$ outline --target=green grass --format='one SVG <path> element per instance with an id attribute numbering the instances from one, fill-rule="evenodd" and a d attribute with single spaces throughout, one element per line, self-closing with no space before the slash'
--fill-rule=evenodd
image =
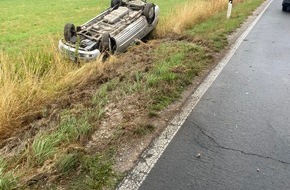
<path id="1" fill-rule="evenodd" d="M 17 179 L 13 173 L 13 171 L 5 172 L 7 165 L 7 164 L 1 156 L 0 157 L 0 189 L 3 190 L 9 190 L 16 186 L 17 184 Z"/>
<path id="2" fill-rule="evenodd" d="M 98 189 L 111 188 L 115 185 L 118 178 L 118 174 L 114 172 L 112 167 L 114 162 L 112 158 L 112 157 L 113 156 L 109 157 L 102 155 L 96 155 L 92 156 L 84 156 L 82 159 L 81 168 L 81 172 L 85 173 L 87 175 L 81 175 L 84 176 L 77 180 L 78 182 L 77 184 L 73 184 L 70 189 L 84 189 L 93 190 Z"/>
<path id="3" fill-rule="evenodd" d="M 56 165 L 56 167 L 59 173 L 63 175 L 68 175 L 69 173 L 70 172 L 75 171 L 80 164 L 80 160 L 83 155 L 82 155 L 77 152 L 73 152 L 75 153 L 71 153 L 63 155 L 59 160 Z"/>
<path id="4" fill-rule="evenodd" d="M 14 177 L 13 173 L 9 172 L 7 173 L 6 173 L 2 175 L 0 173 L 0 189 L 3 190 L 8 190 L 12 189 L 11 190 L 15 188 L 17 185 L 17 180 L 15 176 Z"/>
<path id="5" fill-rule="evenodd" d="M 0 50 L 14 56 L 19 56 L 23 50 L 37 51 L 38 47 L 45 47 L 48 45 L 53 44 L 57 45 L 57 41 L 63 36 L 63 28 L 65 23 L 73 23 L 76 25 L 80 25 L 88 21 L 102 11 L 109 7 L 110 3 L 110 0 L 104 0 L 100 1 L 92 0 L 65 0 L 61 1 L 57 0 L 52 0 L 48 1 L 44 0 L 12 0 L 14 1 L 6 0 L 0 0 Z M 185 2 L 188 0 L 170 0 L 166 1 L 162 0 L 152 0 L 162 8 L 161 14 L 164 15 L 169 12 L 173 4 Z"/>
<path id="6" fill-rule="evenodd" d="M 42 0 L 32 0 L 28 1 L 24 0 L 13 0 L 15 1 L 2 0 L 0 3 L 0 27 L 5 29 L 0 31 L 0 40 L 1 48 L 10 53 L 19 53 L 22 47 L 26 49 L 28 44 L 31 45 L 27 48 L 33 49 L 39 46 L 45 46 L 51 39 L 55 39 L 60 36 L 65 23 L 70 22 L 80 24 L 86 21 L 94 15 L 104 9 L 106 4 L 103 0 L 101 4 L 92 0 L 82 0 L 84 1 L 72 0 L 61 1 L 55 0 L 48 1 Z"/>
<path id="7" fill-rule="evenodd" d="M 96 107 L 101 108 L 105 106 L 108 102 L 108 100 L 110 92 L 116 89 L 118 84 L 118 79 L 113 79 L 108 82 L 102 85 L 101 86 L 97 91 L 92 98 L 92 102 Z"/>
<path id="8" fill-rule="evenodd" d="M 101 154 L 87 155 L 81 154 L 78 152 L 71 153 L 66 155 L 59 160 L 56 167 L 58 171 L 62 174 L 63 178 L 67 178 L 70 183 L 67 184 L 67 189 L 77 190 L 82 189 L 90 190 L 101 189 L 112 189 L 115 185 L 120 179 L 121 175 L 117 173 L 113 170 L 114 158 L 114 152 L 110 151 Z M 79 172 L 77 174 L 73 173 L 77 171 Z M 55 187 L 58 185 L 51 185 Z"/>
<path id="9" fill-rule="evenodd" d="M 137 128 L 133 131 L 133 134 L 137 136 L 138 138 L 138 136 L 142 136 L 152 133 L 155 129 L 156 127 L 154 125 L 150 124 L 144 124 L 146 125 L 142 125 Z"/>
<path id="10" fill-rule="evenodd" d="M 199 24 L 194 27 L 190 30 L 188 30 L 188 34 L 192 35 L 193 37 L 202 40 L 210 48 L 216 51 L 223 49 L 227 44 L 227 35 L 231 33 L 240 26 L 243 21 L 247 18 L 252 11 L 256 9 L 256 7 L 260 5 L 265 0 L 257 0 L 255 1 L 246 1 L 233 7 L 232 15 L 231 15 L 230 19 L 225 19 L 226 11 L 221 12 L 215 15 L 206 21 Z"/>
<path id="11" fill-rule="evenodd" d="M 51 133 L 45 133 L 43 134 L 39 133 L 34 140 L 32 144 L 32 152 L 27 152 L 29 159 L 29 164 L 34 166 L 38 166 L 43 165 L 44 161 L 52 157 L 57 151 L 57 147 L 64 143 L 66 144 L 75 142 L 88 135 L 92 127 L 89 122 L 89 113 L 85 113 L 80 117 L 78 118 L 67 113 L 62 119 L 57 129 Z"/>
<path id="12" fill-rule="evenodd" d="M 52 135 L 38 135 L 33 142 L 32 147 L 32 151 L 33 151 L 31 160 L 31 162 L 29 158 L 29 165 L 35 166 L 42 165 L 44 161 L 51 157 L 56 151 L 56 146 L 60 143 L 60 139 L 56 138 Z M 32 153 L 27 153 L 30 154 Z M 29 154 L 28 157 L 30 156 Z"/>
<path id="13" fill-rule="evenodd" d="M 153 103 L 150 106 L 149 116 L 156 112 L 161 110 L 167 106 L 179 97 L 181 93 L 191 82 L 194 77 L 201 71 L 205 68 L 211 59 L 211 57 L 207 57 L 206 54 L 205 48 L 192 44 L 184 42 L 169 42 L 163 44 L 156 50 L 155 55 L 162 55 L 167 54 L 166 58 L 160 57 L 158 61 L 154 65 L 152 72 L 146 76 L 147 86 L 150 94 L 152 94 Z"/>

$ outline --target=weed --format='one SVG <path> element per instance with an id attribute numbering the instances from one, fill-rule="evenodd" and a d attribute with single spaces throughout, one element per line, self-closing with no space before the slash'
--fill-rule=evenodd
<path id="1" fill-rule="evenodd" d="M 5 169 L 7 165 L 7 164 L 1 156 L 0 157 L 0 174 L 2 174 Z"/>
<path id="2" fill-rule="evenodd" d="M 116 183 L 119 177 L 119 175 L 113 171 L 112 167 L 113 163 L 113 161 L 112 156 L 108 157 L 104 153 L 103 156 L 96 154 L 98 155 L 90 156 L 84 156 L 81 160 L 81 169 L 80 167 L 81 172 L 86 175 L 80 175 L 83 176 L 76 181 L 76 182 L 71 185 L 70 189 L 85 189 L 92 190 L 97 189 L 112 188 Z"/>
<path id="3" fill-rule="evenodd" d="M 14 175 L 13 172 L 9 171 L 11 172 L 5 172 L 7 164 L 1 156 L 0 159 L 0 189 L 3 190 L 1 189 L 9 190 L 15 188 L 17 184 L 17 179 Z"/>
<path id="4" fill-rule="evenodd" d="M 92 189 L 100 189 L 105 186 L 107 182 L 109 177 L 108 177 L 112 172 L 112 161 L 106 162 L 102 160 L 98 157 L 85 157 L 83 161 L 83 170 L 88 173 L 88 175 L 85 181 L 86 184 Z"/>
<path id="5" fill-rule="evenodd" d="M 29 158 L 29 163 L 33 165 L 42 165 L 45 160 L 51 157 L 56 153 L 57 147 L 62 143 L 71 143 L 75 142 L 81 138 L 87 136 L 92 128 L 88 121 L 88 115 L 84 114 L 81 118 L 77 118 L 74 116 L 69 115 L 65 115 L 61 121 L 59 126 L 57 130 L 51 133 L 39 134 L 34 140 L 31 147 L 32 149 L 32 155 L 30 155 L 29 148 L 27 153 Z"/>
<path id="6" fill-rule="evenodd" d="M 126 133 L 123 126 L 118 126 L 116 131 L 114 132 L 113 137 L 114 139 L 118 139 L 125 135 Z"/>
<path id="7" fill-rule="evenodd" d="M 151 133 L 155 130 L 155 126 L 151 124 L 144 124 L 146 125 L 142 125 L 136 128 L 133 132 L 133 134 L 139 136 L 143 136 Z"/>
<path id="8" fill-rule="evenodd" d="M 159 75 L 158 77 L 156 74 L 149 74 L 148 76 L 147 74 L 146 80 L 147 78 L 147 83 L 148 87 L 152 87 L 157 86 L 158 82 L 159 81 L 160 81 Z"/>
<path id="9" fill-rule="evenodd" d="M 92 98 L 92 102 L 95 106 L 96 104 L 98 108 L 100 108 L 106 105 L 108 101 L 108 94 L 109 96 L 108 92 L 112 90 L 114 88 L 112 84 L 114 82 L 112 82 L 113 80 L 109 82 L 102 85 L 95 94 Z"/>
<path id="10" fill-rule="evenodd" d="M 0 173 L 0 189 L 6 190 L 15 189 L 15 188 L 17 185 L 17 180 L 15 176 L 10 172 L 6 173 L 8 174 L 3 174 L 1 175 Z"/>
<path id="11" fill-rule="evenodd" d="M 144 78 L 144 74 L 142 72 L 138 71 L 136 71 L 131 78 L 131 80 L 128 80 L 128 84 L 123 85 L 123 94 L 126 95 L 126 94 L 129 95 L 134 93 L 137 92 L 144 90 L 143 87 L 144 87 L 142 83 L 142 79 Z"/>
<path id="12" fill-rule="evenodd" d="M 57 146 L 60 142 L 60 139 L 55 138 L 54 136 L 38 135 L 34 140 L 32 144 L 32 156 L 31 154 L 30 156 L 31 152 L 26 152 L 28 153 L 29 161 L 28 159 L 29 165 L 42 165 L 44 161 L 53 155 L 56 151 L 56 144 Z"/>
<path id="13" fill-rule="evenodd" d="M 70 143 L 74 142 L 78 140 L 82 137 L 87 136 L 92 128 L 88 121 L 89 116 L 87 111 L 87 115 L 85 112 L 80 118 L 76 118 L 75 116 L 68 115 L 63 118 L 61 122 L 58 130 L 57 130 L 55 138 L 60 140 L 61 141 L 66 143 Z"/>
<path id="14" fill-rule="evenodd" d="M 77 168 L 80 164 L 80 160 L 82 155 L 81 155 L 78 153 L 69 153 L 71 154 L 67 154 L 60 158 L 57 164 L 56 165 L 57 170 L 61 173 L 61 174 L 66 175 L 71 171 L 73 171 L 77 169 Z"/>
<path id="15" fill-rule="evenodd" d="M 155 110 L 150 109 L 148 115 L 150 118 L 157 117 L 159 116 L 158 112 L 154 111 Z"/>
<path id="16" fill-rule="evenodd" d="M 116 89 L 119 82 L 118 83 L 118 79 L 113 79 L 108 82 L 100 86 L 100 87 L 94 95 L 93 94 L 92 101 L 93 105 L 95 105 L 94 112 L 95 110 L 96 119 L 97 121 L 101 119 L 101 118 L 105 112 L 105 107 L 108 103 L 110 94 L 110 92 Z"/>
<path id="17" fill-rule="evenodd" d="M 194 73 L 198 73 L 206 67 L 206 63 L 211 59 L 204 57 L 205 50 L 203 48 L 193 44 L 187 44 L 183 42 L 178 42 L 176 43 L 163 43 L 154 53 L 158 60 L 153 66 L 153 68 L 151 72 L 144 76 L 146 80 L 147 84 L 146 83 L 148 93 L 151 95 L 153 102 L 149 107 L 149 111 L 150 115 L 154 116 L 156 112 L 161 110 L 172 102 L 180 96 L 180 94 L 185 87 L 185 86 L 189 85 L 191 80 L 197 75 Z M 165 58 L 157 56 L 165 54 L 166 53 L 169 55 Z"/>

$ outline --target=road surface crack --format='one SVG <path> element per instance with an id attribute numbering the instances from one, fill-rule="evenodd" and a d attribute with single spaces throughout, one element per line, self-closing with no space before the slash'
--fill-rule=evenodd
<path id="1" fill-rule="evenodd" d="M 278 159 L 273 158 L 269 156 L 266 156 L 254 153 L 248 152 L 241 150 L 228 147 L 226 147 L 217 142 L 214 138 L 206 133 L 202 128 L 195 124 L 195 126 L 199 129 L 202 134 L 208 138 L 217 145 L 216 147 L 226 150 L 231 151 L 239 152 L 245 155 L 254 156 L 261 158 L 268 159 L 284 164 L 290 165 L 290 162 L 288 162 Z"/>

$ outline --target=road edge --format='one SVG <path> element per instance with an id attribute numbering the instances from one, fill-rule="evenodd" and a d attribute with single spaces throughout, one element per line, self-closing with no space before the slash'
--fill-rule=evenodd
<path id="1" fill-rule="evenodd" d="M 184 122 L 188 116 L 197 104 L 201 98 L 212 84 L 229 61 L 235 52 L 246 37 L 259 20 L 269 6 L 274 0 L 270 0 L 269 2 L 265 1 L 265 3 L 260 6 L 266 5 L 260 13 L 248 26 L 231 46 L 225 56 L 209 74 L 199 86 L 195 92 L 188 98 L 180 112 L 171 120 L 166 128 L 157 139 L 155 139 L 150 147 L 140 156 L 140 160 L 137 164 L 127 176 L 121 182 L 116 189 L 119 190 L 133 190 L 138 189 L 146 178 L 149 173 L 162 154 L 181 127 Z"/>

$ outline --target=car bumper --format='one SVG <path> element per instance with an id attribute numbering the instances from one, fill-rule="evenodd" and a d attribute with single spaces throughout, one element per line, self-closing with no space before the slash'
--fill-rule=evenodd
<path id="1" fill-rule="evenodd" d="M 63 42 L 63 40 L 60 40 L 59 43 L 58 47 L 59 49 L 62 53 L 63 54 L 72 60 L 75 61 L 78 59 L 80 60 L 87 61 L 95 60 L 97 57 L 101 55 L 100 51 L 98 49 L 91 51 L 78 50 L 78 51 L 73 47 Z"/>

